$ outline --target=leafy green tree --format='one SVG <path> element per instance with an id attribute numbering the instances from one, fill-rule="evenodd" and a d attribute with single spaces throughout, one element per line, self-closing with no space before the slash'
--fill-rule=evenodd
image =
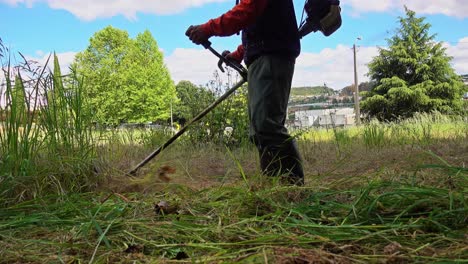
<path id="1" fill-rule="evenodd" d="M 417 112 L 425 112 L 438 111 L 447 113 L 459 111 L 462 104 L 461 97 L 463 84 L 450 65 L 451 57 L 447 56 L 446 50 L 441 43 L 434 40 L 435 36 L 429 33 L 431 25 L 425 22 L 425 18 L 416 18 L 416 13 L 406 8 L 406 16 L 399 19 L 400 26 L 393 37 L 388 40 L 389 49 L 381 48 L 378 56 L 373 59 L 369 66 L 369 74 L 371 81 L 377 85 L 368 93 L 363 93 L 364 97 L 362 104 L 363 112 L 382 120 L 391 120 L 410 117 Z"/>
<path id="2" fill-rule="evenodd" d="M 216 99 L 214 93 L 201 86 L 197 86 L 189 81 L 184 80 L 179 82 L 176 86 L 177 98 L 178 96 L 179 100 L 174 106 L 174 120 L 182 125 L 194 117 L 204 109 L 212 102 Z"/>
<path id="3" fill-rule="evenodd" d="M 124 122 L 138 123 L 165 120 L 170 116 L 170 105 L 176 98 L 175 87 L 170 77 L 168 70 L 164 64 L 162 55 L 155 40 L 149 31 L 138 34 L 135 39 L 131 39 L 126 31 L 120 30 L 109 26 L 94 34 L 87 49 L 76 56 L 73 67 L 86 78 L 86 101 L 93 113 L 96 122 L 115 125 Z"/>
<path id="4" fill-rule="evenodd" d="M 244 84 L 214 110 L 210 117 L 209 123 L 210 125 L 212 140 L 217 141 L 222 141 L 229 144 L 233 143 L 238 144 L 248 141 L 248 132 L 249 128 L 247 104 L 247 86 Z M 217 96 L 221 96 L 223 94 L 235 84 L 231 80 L 224 84 L 219 80 L 219 76 L 216 71 L 213 79 L 209 85 L 209 89 L 213 90 Z M 232 127 L 233 129 L 232 134 L 228 136 L 225 133 L 225 127 Z M 232 75 L 233 70 L 228 67 L 227 72 L 228 75 Z"/>
<path id="5" fill-rule="evenodd" d="M 190 128 L 187 134 L 192 143 L 217 142 L 235 143 L 239 144 L 248 138 L 247 94 L 247 87 L 242 87 L 215 108 L 201 120 Z M 181 81 L 176 85 L 177 95 L 180 100 L 174 107 L 174 120 L 182 125 L 204 110 L 208 106 L 217 99 L 217 97 L 225 93 L 228 89 L 232 87 L 232 83 L 223 84 L 220 80 L 219 76 L 215 74 L 214 78 L 207 87 L 202 86 L 198 86 L 188 81 Z M 233 127 L 232 135 L 225 136 L 225 127 Z"/>
<path id="6" fill-rule="evenodd" d="M 363 82 L 359 84 L 359 93 L 371 91 L 372 89 L 375 85 L 375 83 L 371 82 Z M 353 96 L 354 94 L 354 85 L 350 85 L 343 88 L 339 91 L 339 95 L 342 96 Z"/>
<path id="7" fill-rule="evenodd" d="M 371 82 L 363 82 L 359 84 L 359 90 L 360 94 L 362 92 L 368 92 L 372 90 L 373 88 L 374 86 L 375 88 L 375 83 Z"/>

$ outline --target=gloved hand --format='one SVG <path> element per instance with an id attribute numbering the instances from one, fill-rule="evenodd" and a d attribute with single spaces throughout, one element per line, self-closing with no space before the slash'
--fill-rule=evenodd
<path id="1" fill-rule="evenodd" d="M 241 62 L 236 60 L 232 55 L 231 57 L 231 52 L 227 50 L 224 50 L 221 54 L 224 58 L 235 63 L 240 64 Z M 224 72 L 222 65 L 224 62 L 221 58 L 218 62 L 218 66 L 221 71 Z"/>
<path id="2" fill-rule="evenodd" d="M 237 60 L 239 59 L 234 56 L 232 56 L 232 53 L 230 51 L 226 50 L 222 52 L 222 56 L 227 59 L 237 63 L 238 64 L 239 64 L 243 61 L 241 60 Z"/>
<path id="3" fill-rule="evenodd" d="M 198 45 L 203 43 L 207 41 L 208 40 L 210 36 L 206 34 L 200 25 L 191 25 L 187 30 L 185 34 L 185 35 L 189 37 L 190 40 L 194 43 Z"/>

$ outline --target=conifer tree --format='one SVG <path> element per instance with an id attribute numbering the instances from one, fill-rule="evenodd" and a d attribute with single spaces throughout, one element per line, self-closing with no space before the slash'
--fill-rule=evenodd
<path id="1" fill-rule="evenodd" d="M 369 74 L 371 81 L 377 83 L 372 91 L 364 94 L 364 99 L 361 106 L 364 113 L 382 120 L 392 120 L 411 117 L 415 112 L 424 112 L 439 111 L 445 113 L 453 113 L 461 110 L 462 103 L 461 99 L 463 84 L 450 65 L 451 58 L 447 54 L 441 42 L 435 42 L 435 35 L 430 34 L 431 25 L 425 21 L 425 17 L 417 17 L 415 12 L 405 8 L 407 16 L 399 18 L 400 26 L 393 37 L 387 40 L 389 48 L 380 48 L 378 56 L 373 59 L 369 65 Z"/>

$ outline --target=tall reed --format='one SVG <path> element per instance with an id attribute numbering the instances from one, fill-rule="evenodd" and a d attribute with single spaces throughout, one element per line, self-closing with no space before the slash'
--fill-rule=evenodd
<path id="1" fill-rule="evenodd" d="M 44 134 L 44 138 L 47 143 L 47 148 L 42 152 L 48 156 L 41 159 L 59 167 L 50 166 L 45 180 L 50 182 L 61 183 L 52 185 L 57 192 L 62 193 L 69 191 L 80 191 L 95 183 L 95 175 L 93 175 L 93 161 L 96 155 L 96 143 L 93 137 L 91 114 L 85 105 L 84 84 L 83 79 L 79 77 L 73 69 L 70 74 L 66 76 L 62 76 L 57 56 L 54 55 L 54 72 L 44 79 L 44 96 L 46 99 L 46 104 L 42 105 L 39 117 L 39 122 L 41 130 Z"/>
<path id="2" fill-rule="evenodd" d="M 0 201 L 6 204 L 12 202 L 36 197 L 51 193 L 62 194 L 85 189 L 94 183 L 96 179 L 93 173 L 93 161 L 96 152 L 92 132 L 91 116 L 84 106 L 84 96 L 83 83 L 73 71 L 66 77 L 62 76 L 57 56 L 54 54 L 54 71 L 49 71 L 47 67 L 50 57 L 44 66 L 37 67 L 26 60 L 18 65 L 13 65 L 10 51 L 0 44 L 0 61 L 5 82 L 0 87 L 0 115 L 1 119 L 0 128 Z"/>
<path id="3" fill-rule="evenodd" d="M 0 114 L 1 118 L 0 129 L 0 197 L 10 197 L 15 193 L 20 196 L 24 195 L 22 186 L 28 186 L 28 179 L 35 170 L 34 163 L 38 153 L 44 144 L 44 141 L 39 128 L 34 122 L 37 117 L 38 95 L 38 83 L 25 82 L 21 74 L 32 73 L 25 70 L 28 68 L 23 65 L 13 67 L 11 64 L 11 56 L 8 54 L 8 49 L 0 43 L 0 57 L 2 68 L 2 73 L 5 79 L 4 83 L 0 84 Z M 45 71 L 39 71 L 38 79 L 43 78 Z M 26 84 L 32 86 L 32 89 L 26 89 Z M 7 53 L 8 57 L 4 57 Z M 5 63 L 2 59 L 6 59 Z"/>
<path id="4" fill-rule="evenodd" d="M 376 147 L 380 148 L 384 146 L 386 141 L 385 140 L 387 128 L 385 124 L 380 123 L 374 120 L 364 126 L 362 133 L 363 140 L 366 146 L 370 148 L 371 147 Z"/>

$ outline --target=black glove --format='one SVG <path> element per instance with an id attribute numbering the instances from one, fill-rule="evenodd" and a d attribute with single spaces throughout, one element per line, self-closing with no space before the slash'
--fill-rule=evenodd
<path id="1" fill-rule="evenodd" d="M 194 43 L 198 45 L 204 43 L 208 40 L 210 36 L 204 32 L 201 26 L 199 25 L 193 25 L 189 27 L 186 32 L 185 35 L 189 37 L 190 40 Z"/>
<path id="2" fill-rule="evenodd" d="M 230 54 L 231 54 L 231 52 L 227 50 L 224 50 L 221 55 L 227 60 L 231 61 L 236 64 L 240 64 L 240 62 L 239 62 L 233 58 Z M 221 58 L 218 62 L 218 68 L 222 71 L 220 72 L 224 72 L 222 65 L 224 62 Z"/>

